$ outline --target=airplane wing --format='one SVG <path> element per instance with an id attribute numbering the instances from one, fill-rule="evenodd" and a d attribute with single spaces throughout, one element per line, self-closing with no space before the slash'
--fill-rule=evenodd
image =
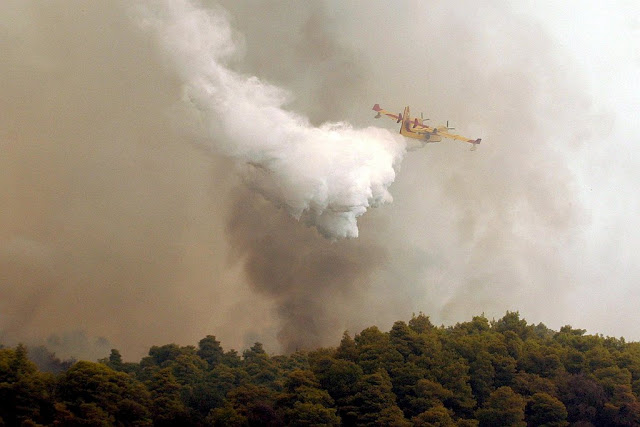
<path id="1" fill-rule="evenodd" d="M 377 112 L 377 114 L 374 118 L 379 118 L 382 116 L 380 115 L 385 115 L 393 119 L 398 123 L 403 120 L 402 119 L 402 114 L 395 114 L 381 108 L 380 108 L 379 104 L 375 104 L 372 110 Z"/>
<path id="2" fill-rule="evenodd" d="M 437 130 L 437 134 L 441 136 L 446 138 L 458 140 L 474 144 L 478 144 L 480 143 L 481 139 L 470 139 L 466 137 L 460 135 L 454 134 L 441 130 Z"/>
<path id="3" fill-rule="evenodd" d="M 476 139 L 470 139 L 466 137 L 448 132 L 441 128 L 435 128 L 427 126 L 418 122 L 417 118 L 412 124 L 412 131 L 417 133 L 424 134 L 428 133 L 441 136 L 445 138 L 457 140 L 473 144 L 475 149 L 475 145 L 480 144 L 481 140 L 480 138 Z"/>

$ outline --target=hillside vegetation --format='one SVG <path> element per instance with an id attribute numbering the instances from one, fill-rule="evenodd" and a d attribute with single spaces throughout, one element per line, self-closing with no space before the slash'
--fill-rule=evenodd
<path id="1" fill-rule="evenodd" d="M 371 326 L 352 337 L 346 331 L 338 346 L 275 356 L 268 355 L 259 342 L 241 354 L 224 350 L 214 336 L 205 337 L 195 346 L 164 345 L 151 347 L 149 354 L 137 363 L 124 363 L 118 350 L 112 350 L 109 357 L 95 362 L 60 363 L 57 373 L 41 371 L 31 360 L 26 346 L 0 349 L 0 425 L 165 426 L 389 425 L 448 426 L 631 426 L 640 424 L 640 343 L 596 335 L 566 326 L 555 332 L 542 324 L 530 325 L 515 312 L 509 312 L 500 320 L 490 321 L 482 315 L 450 327 L 434 326 L 424 314 L 394 324 L 388 333 Z"/>

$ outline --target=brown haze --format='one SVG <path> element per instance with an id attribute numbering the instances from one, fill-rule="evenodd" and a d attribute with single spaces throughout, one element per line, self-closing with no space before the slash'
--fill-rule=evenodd
<path id="1" fill-rule="evenodd" d="M 434 3 L 421 16 L 416 6 L 392 7 L 378 1 L 366 7 L 336 3 L 264 2 L 244 7 L 235 2 L 222 2 L 242 40 L 242 53 L 231 67 L 284 87 L 296 97 L 288 107 L 308 116 L 315 125 L 331 119 L 394 128 L 393 122 L 374 122 L 369 110 L 375 101 L 389 109 L 423 106 L 433 119 L 452 119 L 460 132 L 484 138 L 479 150 L 471 154 L 462 144 L 445 143 L 407 154 L 392 191 L 396 202 L 363 215 L 358 239 L 330 242 L 244 187 L 231 161 L 202 149 L 186 137 L 174 109 L 180 97 L 181 80 L 157 49 L 153 36 L 136 28 L 126 7 L 78 1 L 9 1 L 0 6 L 0 88 L 0 342 L 43 342 L 53 334 L 61 341 L 75 334 L 105 338 L 129 358 L 139 357 L 150 345 L 170 342 L 193 343 L 207 334 L 216 334 L 225 347 L 243 347 L 259 339 L 274 351 L 335 344 L 342 332 L 375 323 L 383 327 L 420 309 L 439 322 L 456 322 L 480 313 L 499 317 L 507 308 L 555 326 L 569 322 L 561 313 L 567 293 L 572 290 L 571 255 L 565 250 L 580 243 L 580 223 L 586 220 L 572 191 L 572 175 L 564 160 L 590 133 L 585 118 L 591 107 L 572 76 L 572 65 L 536 26 L 513 14 L 500 1 L 471 12 L 473 4 Z M 97 340 L 96 350 L 56 347 L 63 356 L 103 357 L 108 343 Z"/>

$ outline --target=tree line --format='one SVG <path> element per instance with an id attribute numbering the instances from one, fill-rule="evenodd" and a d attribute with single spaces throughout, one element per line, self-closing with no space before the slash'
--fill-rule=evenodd
<path id="1" fill-rule="evenodd" d="M 626 426 L 640 425 L 640 343 L 589 334 L 566 325 L 556 332 L 541 324 L 529 324 L 515 312 L 508 312 L 502 319 L 490 321 L 483 315 L 453 326 L 435 326 L 425 314 L 414 315 L 408 322 L 397 321 L 387 333 L 372 326 L 352 336 L 345 332 L 339 346 L 272 356 L 258 343 L 240 354 L 234 350 L 225 351 L 213 335 L 205 337 L 195 346 L 164 345 L 151 347 L 148 355 L 136 363 L 124 362 L 119 351 L 114 348 L 109 356 L 96 362 L 83 361 L 50 363 L 42 349 L 28 350 L 24 345 L 0 349 L 0 425 L 129 426 L 318 426 L 322 425 L 429 426 Z M 30 358 L 40 362 L 41 370 Z"/>

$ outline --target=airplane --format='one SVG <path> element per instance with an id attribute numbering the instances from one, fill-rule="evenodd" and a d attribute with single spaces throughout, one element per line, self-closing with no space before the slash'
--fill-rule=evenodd
<path id="1" fill-rule="evenodd" d="M 400 129 L 400 134 L 406 137 L 421 140 L 422 142 L 421 146 L 427 143 L 436 142 L 440 142 L 443 137 L 463 141 L 472 144 L 471 150 L 475 150 L 477 145 L 481 142 L 481 138 L 475 139 L 470 139 L 463 136 L 447 132 L 454 129 L 449 127 L 448 122 L 446 126 L 432 127 L 425 125 L 424 121 L 429 119 L 417 118 L 411 118 L 409 106 L 405 107 L 403 114 L 395 114 L 380 108 L 379 104 L 375 104 L 372 110 L 377 112 L 375 118 L 380 118 L 383 114 L 397 121 L 395 123 L 402 123 Z"/>

